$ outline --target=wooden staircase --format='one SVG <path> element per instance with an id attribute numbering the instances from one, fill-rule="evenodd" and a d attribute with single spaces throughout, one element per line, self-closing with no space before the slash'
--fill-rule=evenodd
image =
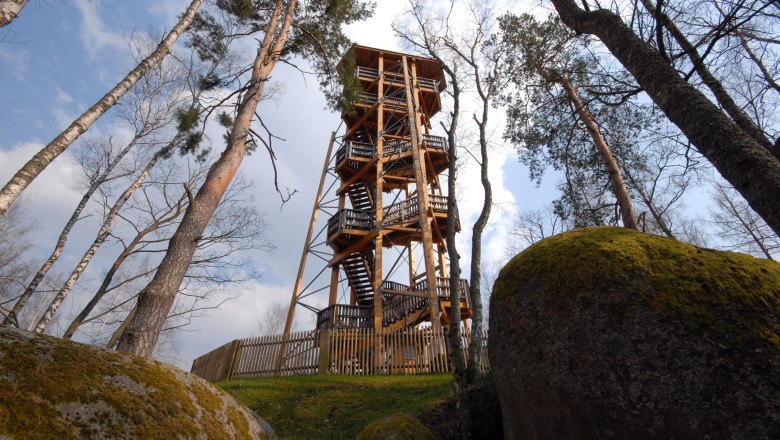
<path id="1" fill-rule="evenodd" d="M 354 292 L 358 304 L 363 305 L 368 305 L 373 304 L 373 288 L 374 258 L 373 251 L 359 251 L 351 254 L 341 262 L 349 283 Z"/>
<path id="2" fill-rule="evenodd" d="M 374 194 L 375 190 L 372 185 L 367 184 L 364 180 L 359 180 L 348 187 L 347 191 L 351 203 L 353 207 L 353 209 L 358 210 L 372 211 L 374 208 Z"/>

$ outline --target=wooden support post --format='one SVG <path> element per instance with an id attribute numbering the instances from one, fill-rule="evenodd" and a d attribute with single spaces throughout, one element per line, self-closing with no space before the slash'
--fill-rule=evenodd
<path id="1" fill-rule="evenodd" d="M 233 378 L 234 373 L 240 347 L 241 340 L 235 340 L 231 342 L 230 355 L 230 359 L 226 377 L 228 380 Z"/>
<path id="2" fill-rule="evenodd" d="M 332 132 L 323 166 L 322 173 L 313 207 L 308 230 L 304 244 L 298 271 L 288 311 L 287 318 L 282 336 L 282 340 L 275 363 L 275 376 L 280 374 L 282 360 L 284 356 L 291 329 L 298 297 L 300 292 L 305 264 L 320 204 L 322 200 L 322 194 L 332 151 L 336 136 L 336 132 Z"/>
<path id="3" fill-rule="evenodd" d="M 374 277 L 373 289 L 374 293 L 373 328 L 377 331 L 381 330 L 382 326 L 382 317 L 383 299 L 381 293 L 381 286 L 383 281 L 382 262 L 382 243 L 383 201 L 384 179 L 382 175 L 383 171 L 383 156 L 384 140 L 382 134 L 384 127 L 384 75 L 382 74 L 384 69 L 384 55 L 380 54 L 378 62 L 379 82 L 378 80 L 377 99 L 379 104 L 377 116 L 377 144 L 375 153 L 376 157 L 376 170 L 375 201 L 374 205 L 375 213 L 375 221 L 374 228 L 378 233 L 375 240 Z"/>
<path id="4" fill-rule="evenodd" d="M 323 329 L 319 331 L 318 340 L 319 349 L 318 368 L 318 374 L 325 374 L 330 373 L 330 370 L 332 362 L 331 344 L 330 343 L 333 330 L 329 329 Z"/>
<path id="5" fill-rule="evenodd" d="M 409 276 L 409 285 L 411 289 L 415 283 L 416 271 L 414 255 L 414 250 L 413 241 L 410 240 L 407 246 L 408 252 Z M 405 195 L 406 199 L 409 199 L 410 193 L 409 188 L 409 184 L 405 184 Z"/>
<path id="6" fill-rule="evenodd" d="M 335 264 L 332 268 L 330 289 L 329 294 L 329 307 L 333 306 L 337 303 L 338 285 L 339 266 Z"/>
<path id="7" fill-rule="evenodd" d="M 438 253 L 439 264 L 440 274 L 439 276 L 443 278 L 447 278 L 448 274 L 445 257 L 446 250 L 442 243 L 438 243 L 437 247 Z"/>
<path id="8" fill-rule="evenodd" d="M 428 187 L 424 165 L 425 161 L 420 145 L 420 119 L 416 108 L 419 101 L 419 86 L 416 76 L 416 65 L 412 64 L 410 71 L 406 56 L 402 56 L 402 61 L 405 84 L 409 129 L 413 153 L 413 159 L 416 182 L 416 190 L 418 201 L 419 220 L 426 272 L 426 276 L 429 299 L 430 318 L 434 331 L 441 329 L 440 310 L 437 289 L 437 281 L 433 245 L 433 239 L 429 215 L 430 209 L 428 193 Z"/>

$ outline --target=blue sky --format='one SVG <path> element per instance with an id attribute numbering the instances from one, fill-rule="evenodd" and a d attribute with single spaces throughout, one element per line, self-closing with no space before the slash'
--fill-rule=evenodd
<path id="1" fill-rule="evenodd" d="M 177 15 L 189 4 L 183 0 L 118 2 L 114 1 L 72 0 L 68 2 L 32 2 L 9 28 L 0 31 L 0 158 L 0 178 L 5 182 L 19 166 L 108 90 L 133 66 L 127 41 L 135 33 L 151 33 L 158 36 L 175 24 Z M 266 212 L 272 228 L 270 235 L 278 248 L 273 254 L 257 253 L 252 260 L 264 273 L 262 281 L 245 287 L 240 298 L 193 322 L 192 333 L 185 333 L 179 365 L 188 369 L 191 359 L 230 340 L 255 335 L 259 318 L 271 302 L 288 303 L 329 134 L 338 126 L 341 118 L 327 110 L 315 78 L 304 79 L 293 69 L 279 65 L 273 79 L 284 84 L 284 94 L 275 102 L 263 102 L 258 110 L 272 130 L 287 141 L 277 146 L 281 185 L 300 192 L 280 210 L 278 198 L 271 188 L 271 168 L 266 155 L 259 152 L 247 158 L 242 166 L 243 173 L 255 180 L 254 196 L 259 207 Z M 540 189 L 531 184 L 512 147 L 500 145 L 500 128 L 494 127 L 496 144 L 491 169 L 497 202 L 485 240 L 486 264 L 496 266 L 504 260 L 503 247 L 519 202 L 524 209 L 538 207 L 552 199 L 555 176 L 547 177 Z M 57 159 L 23 195 L 29 216 L 38 226 L 35 251 L 38 262 L 48 251 L 80 196 L 73 184 L 81 172 L 69 152 Z M 349 28 L 351 38 L 362 45 L 399 50 L 389 23 L 402 12 L 404 2 L 381 2 L 375 18 Z M 482 202 L 476 165 L 468 163 L 460 178 L 459 201 L 464 232 L 458 237 L 463 269 L 468 269 L 470 230 Z M 60 309 L 65 315 L 77 312 L 86 299 L 77 293 L 89 291 L 117 250 L 102 249 L 71 300 Z M 97 225 L 88 219 L 73 230 L 74 237 L 57 267 L 69 272 L 93 236 Z M 89 133 L 120 137 L 125 130 L 109 112 Z M 304 327 L 310 318 L 303 317 Z"/>

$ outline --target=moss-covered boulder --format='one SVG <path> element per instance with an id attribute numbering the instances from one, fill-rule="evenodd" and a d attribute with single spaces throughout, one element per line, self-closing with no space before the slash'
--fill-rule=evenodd
<path id="1" fill-rule="evenodd" d="M 388 416 L 374 422 L 365 427 L 357 436 L 355 440 L 435 440 L 433 434 L 418 420 L 411 415 L 398 413 Z"/>
<path id="2" fill-rule="evenodd" d="M 606 227 L 576 230 L 541 241 L 518 255 L 505 266 L 494 286 L 490 307 L 489 353 L 492 373 L 501 404 L 506 438 L 539 439 L 671 438 L 678 439 L 780 439 L 780 264 L 740 254 L 703 249 L 667 239 L 618 228 Z"/>
<path id="3" fill-rule="evenodd" d="M 95 439 L 147 438 L 186 439 L 269 439 L 276 438 L 269 426 L 223 391 L 195 376 L 158 362 L 9 328 L 0 326 L 0 438 L 21 439 L 51 438 L 64 439 L 88 438 Z"/>

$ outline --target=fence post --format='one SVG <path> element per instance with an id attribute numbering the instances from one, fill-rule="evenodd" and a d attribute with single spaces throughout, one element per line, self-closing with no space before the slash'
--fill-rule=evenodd
<path id="1" fill-rule="evenodd" d="M 330 366 L 332 362 L 330 345 L 332 329 L 320 329 L 318 336 L 319 348 L 318 371 L 321 374 L 325 374 L 330 372 Z"/>
<path id="2" fill-rule="evenodd" d="M 237 340 L 232 341 L 230 349 L 230 358 L 229 365 L 226 377 L 227 381 L 228 380 L 232 379 L 235 370 L 235 366 L 238 359 L 238 354 L 240 346 L 241 341 L 237 339 Z"/>

